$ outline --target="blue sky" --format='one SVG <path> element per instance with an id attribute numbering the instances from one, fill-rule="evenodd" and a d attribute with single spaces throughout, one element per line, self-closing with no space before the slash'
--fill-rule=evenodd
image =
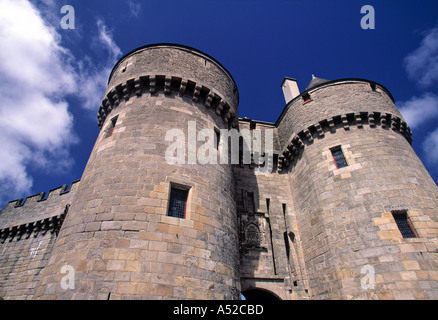
<path id="1" fill-rule="evenodd" d="M 239 117 L 275 122 L 285 105 L 280 85 L 285 76 L 296 78 L 303 92 L 313 75 L 330 80 L 350 77 L 373 80 L 388 88 L 413 132 L 413 147 L 436 181 L 438 175 L 438 0 L 402 1 L 335 0 L 331 1 L 277 0 L 164 0 L 157 1 L 122 0 L 0 0 L 0 96 L 0 209 L 9 201 L 52 189 L 80 178 L 98 133 L 96 116 L 112 66 L 124 54 L 146 44 L 168 42 L 192 46 L 210 55 L 222 63 L 234 77 L 240 92 Z M 373 5 L 375 12 L 375 29 L 362 30 L 360 23 L 363 16 L 360 12 L 363 5 Z M 75 29 L 62 29 L 60 23 L 62 18 L 61 7 L 70 4 L 74 9 Z"/>

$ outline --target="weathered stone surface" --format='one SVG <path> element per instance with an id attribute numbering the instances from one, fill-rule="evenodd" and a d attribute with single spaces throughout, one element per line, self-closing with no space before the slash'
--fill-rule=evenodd
<path id="1" fill-rule="evenodd" d="M 230 74 L 214 59 L 194 49 L 176 45 L 152 45 L 135 50 L 120 60 L 114 68 L 98 117 L 101 130 L 81 180 L 71 186 L 53 189 L 45 199 L 41 194 L 9 203 L 0 213 L 0 297 L 6 299 L 238 299 L 240 291 L 249 296 L 268 292 L 280 299 L 438 299 L 438 283 L 438 188 L 411 147 L 411 132 L 397 109 L 389 92 L 382 86 L 367 80 L 345 79 L 325 82 L 308 90 L 310 101 L 304 102 L 301 95 L 289 102 L 276 124 L 244 118 L 237 121 L 238 91 Z M 197 134 L 201 129 L 229 129 L 238 125 L 242 129 L 271 131 L 273 139 L 273 171 L 266 174 L 256 172 L 258 164 L 187 164 L 191 152 L 185 148 L 185 164 L 170 164 L 165 161 L 165 152 L 172 142 L 165 139 L 167 130 L 178 129 L 185 134 L 185 143 L 189 135 L 189 121 L 196 121 Z M 182 186 L 189 190 L 185 218 L 167 216 L 171 186 Z M 392 214 L 401 211 L 406 212 L 417 238 L 403 238 Z M 339 145 L 348 165 L 338 169 L 330 149 Z M 65 287 L 65 266 L 73 268 L 75 288 Z M 205 142 L 196 141 L 197 150 Z M 265 151 L 266 142 L 262 138 L 261 145 Z"/>

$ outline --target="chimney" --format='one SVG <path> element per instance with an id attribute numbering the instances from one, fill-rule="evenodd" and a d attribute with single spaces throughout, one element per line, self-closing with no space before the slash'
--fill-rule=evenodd
<path id="1" fill-rule="evenodd" d="M 286 103 L 286 104 L 299 95 L 300 95 L 300 92 L 297 83 L 296 79 L 285 77 L 281 85 L 284 95 Z"/>

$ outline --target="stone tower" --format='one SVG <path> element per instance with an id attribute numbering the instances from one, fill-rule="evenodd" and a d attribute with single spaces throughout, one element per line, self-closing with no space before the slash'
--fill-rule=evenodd
<path id="1" fill-rule="evenodd" d="M 237 220 L 234 198 L 234 185 L 231 167 L 227 165 L 201 165 L 192 160 L 187 145 L 184 150 L 187 156 L 182 164 L 168 164 L 165 155 L 170 142 L 165 134 L 171 129 L 184 134 L 185 141 L 195 138 L 200 129 L 228 129 L 237 125 L 238 90 L 232 76 L 221 64 L 206 54 L 185 46 L 170 44 L 159 44 L 139 48 L 125 55 L 115 66 L 111 74 L 107 90 L 98 114 L 98 123 L 101 130 L 81 180 L 80 186 L 63 226 L 37 291 L 39 298 L 72 299 L 94 299 L 120 298 L 239 299 L 238 242 Z M 75 289 L 63 290 L 60 285 L 63 275 L 58 272 L 65 264 L 75 269 Z"/>
<path id="2" fill-rule="evenodd" d="M 437 299 L 437 247 L 438 189 L 411 146 L 411 132 L 396 107 L 389 91 L 383 86 L 371 81 L 360 79 L 345 79 L 330 81 L 314 77 L 305 91 L 292 99 L 286 106 L 277 123 L 278 135 L 283 152 L 280 158 L 280 171 L 290 183 L 295 229 L 290 231 L 299 232 L 307 276 L 310 280 L 311 295 L 319 299 L 381 298 L 398 299 Z"/>
<path id="3" fill-rule="evenodd" d="M 9 203 L 0 213 L 0 298 L 17 299 L 239 299 L 241 292 L 248 299 L 438 299 L 438 188 L 412 148 L 411 131 L 395 105 L 393 97 L 384 86 L 369 80 L 352 78 L 329 80 L 313 77 L 304 92 L 300 92 L 296 79 L 286 77 L 281 85 L 287 103 L 277 121 L 273 123 L 237 117 L 238 91 L 232 76 L 221 64 L 206 54 L 186 46 L 171 44 L 156 44 L 139 48 L 125 55 L 114 67 L 98 115 L 99 134 L 81 180 L 58 188 Z M 240 144 L 239 162 L 203 162 L 200 157 L 223 151 L 230 132 L 251 137 Z M 245 146 L 261 145 L 262 157 L 248 156 Z M 272 170 L 258 170 L 272 164 Z"/>

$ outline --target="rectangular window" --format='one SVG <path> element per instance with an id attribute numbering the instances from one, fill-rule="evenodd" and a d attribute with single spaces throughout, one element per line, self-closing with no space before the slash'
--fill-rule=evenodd
<path id="1" fill-rule="evenodd" d="M 186 215 L 187 202 L 188 194 L 188 189 L 186 190 L 174 187 L 171 187 L 169 204 L 168 215 L 169 216 L 176 217 L 184 219 Z"/>
<path id="2" fill-rule="evenodd" d="M 405 238 L 417 238 L 417 235 L 407 214 L 407 211 L 403 210 L 404 211 L 392 211 L 392 214 L 397 225 L 404 239 Z"/>
<path id="3" fill-rule="evenodd" d="M 340 146 L 336 147 L 331 149 L 332 155 L 338 169 L 348 166 L 348 165 L 344 156 L 342 150 Z"/>

